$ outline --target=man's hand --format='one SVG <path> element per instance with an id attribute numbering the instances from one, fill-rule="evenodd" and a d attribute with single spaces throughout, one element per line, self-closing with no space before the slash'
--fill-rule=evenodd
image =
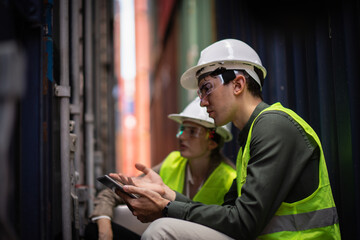
<path id="1" fill-rule="evenodd" d="M 147 189 L 128 185 L 124 185 L 124 191 L 133 193 L 141 196 L 137 199 L 132 198 L 125 194 L 120 192 L 119 196 L 125 200 L 127 204 L 131 206 L 132 211 L 133 215 L 137 217 L 137 219 L 144 223 L 153 221 L 157 219 L 162 217 L 162 211 L 168 203 L 169 201 L 161 196 L 160 194 L 154 191 Z"/>
<path id="2" fill-rule="evenodd" d="M 149 168 L 144 165 L 140 163 L 136 163 L 135 166 L 136 169 L 144 173 L 141 175 L 135 178 L 135 180 L 138 179 L 140 179 L 147 182 L 154 183 L 160 185 L 164 185 L 162 178 L 154 171 L 150 168 Z"/>
<path id="3" fill-rule="evenodd" d="M 98 228 L 98 235 L 99 233 L 98 239 L 101 240 L 112 240 L 113 238 L 113 234 L 111 225 L 111 221 L 109 219 L 105 218 L 101 218 L 96 221 Z"/>
<path id="4" fill-rule="evenodd" d="M 131 185 L 151 190 L 156 192 L 162 196 L 162 197 L 167 199 L 171 201 L 175 200 L 176 194 L 175 192 L 166 185 L 164 183 L 161 178 L 156 172 L 142 164 L 138 163 L 134 165 L 138 170 L 144 173 L 145 174 L 138 177 L 130 178 L 132 177 L 127 177 L 120 173 L 118 174 L 112 174 L 114 173 L 109 174 L 110 176 L 111 177 L 125 184 L 126 185 Z"/>

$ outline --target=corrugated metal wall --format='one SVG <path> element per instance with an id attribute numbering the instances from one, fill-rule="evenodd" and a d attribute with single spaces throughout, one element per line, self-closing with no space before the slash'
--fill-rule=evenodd
<path id="1" fill-rule="evenodd" d="M 90 177 L 94 180 L 94 175 L 114 171 L 114 100 L 111 94 L 114 85 L 112 53 L 112 16 L 113 9 L 112 1 L 51 1 L 31 0 L 29 1 L 2 1 L 0 5 L 1 21 L 3 25 L 0 29 L 0 118 L 1 127 L 0 152 L 1 167 L 0 228 L 0 239 L 79 239 L 92 206 L 85 203 L 94 199 L 88 193 L 94 189 L 94 182 L 85 182 L 85 178 Z M 88 140 L 93 143 L 96 137 L 95 144 L 85 144 L 80 140 Z M 3 103 L 9 104 L 9 111 L 4 111 Z M 92 127 L 85 134 L 85 129 L 90 123 Z M 94 151 L 97 165 L 94 171 Z M 91 172 L 84 171 L 90 167 Z M 84 160 L 90 159 L 91 163 Z"/>
<path id="2" fill-rule="evenodd" d="M 190 67 L 194 66 L 197 62 L 199 58 L 199 54 L 201 50 L 210 44 L 216 39 L 215 30 L 216 23 L 214 18 L 212 17 L 214 12 L 214 1 L 212 0 L 205 1 L 191 0 L 184 0 L 179 4 L 180 18 L 180 27 L 179 29 L 180 33 L 179 37 L 180 41 L 178 46 L 179 52 L 179 72 L 177 82 L 180 95 L 180 110 L 184 109 L 190 101 L 191 101 L 197 96 L 196 91 L 190 91 L 181 87 L 179 80 L 183 72 L 184 72 Z"/>
<path id="3" fill-rule="evenodd" d="M 156 1 L 149 1 L 152 7 L 152 23 L 154 35 L 152 41 L 153 46 L 152 55 L 152 68 L 153 74 L 150 86 L 151 96 L 151 141 L 152 163 L 155 164 L 159 162 L 172 151 L 178 149 L 178 142 L 175 136 L 178 124 L 167 118 L 167 114 L 180 112 L 196 95 L 196 91 L 188 91 L 182 88 L 179 81 L 181 74 L 189 67 L 195 64 L 198 59 L 200 50 L 215 40 L 215 21 L 212 17 L 214 10 L 214 1 L 205 1 L 191 0 L 177 1 L 160 0 Z"/>
<path id="4" fill-rule="evenodd" d="M 161 0 L 157 1 L 149 1 L 149 3 L 153 3 L 150 7 L 153 16 L 152 23 L 152 32 L 154 33 L 152 41 L 151 60 L 150 97 L 150 116 L 151 148 L 151 158 L 152 166 L 160 162 L 172 151 L 177 149 L 178 143 L 175 137 L 177 125 L 167 117 L 168 114 L 176 112 L 178 104 L 177 93 L 178 86 L 177 83 L 177 76 L 178 72 L 177 51 L 178 42 L 177 35 L 178 24 L 177 15 L 177 2 L 173 0 Z"/>
<path id="5" fill-rule="evenodd" d="M 360 116 L 359 92 L 360 28 L 360 6 L 359 1 L 327 2 L 315 2 L 303 1 L 288 3 L 284 1 L 264 3 L 259 4 L 253 1 L 221 0 L 216 2 L 217 39 L 230 38 L 237 38 L 249 43 L 259 54 L 268 72 L 268 76 L 265 80 L 264 93 L 265 102 L 272 103 L 279 101 L 296 112 L 312 125 L 322 141 L 335 200 L 337 205 L 343 239 L 360 239 L 359 189 L 359 156 L 358 149 L 360 141 L 359 127 L 356 121 Z M 226 149 L 236 156 L 236 143 Z"/>

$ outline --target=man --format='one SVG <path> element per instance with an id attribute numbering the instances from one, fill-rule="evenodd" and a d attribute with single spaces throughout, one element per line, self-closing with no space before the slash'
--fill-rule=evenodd
<path id="1" fill-rule="evenodd" d="M 198 88 L 201 105 L 206 107 L 210 117 L 214 119 L 216 125 L 220 126 L 231 121 L 241 131 L 239 136 L 240 148 L 237 160 L 237 178 L 226 195 L 222 206 L 206 205 L 189 201 L 180 194 L 172 191 L 161 183 L 149 169 L 140 167 L 152 182 L 162 186 L 162 190 L 151 187 L 159 193 L 149 190 L 151 185 L 139 182 L 134 183 L 139 187 L 127 186 L 125 190 L 143 196 L 137 200 L 127 199 L 129 204 L 134 208 L 133 214 L 143 221 L 154 221 L 143 235 L 143 239 L 191 239 L 191 234 L 200 233 L 194 239 L 341 239 L 336 209 L 331 190 L 323 152 L 319 138 L 310 126 L 292 111 L 283 107 L 278 103 L 270 106 L 263 102 L 261 92 L 266 72 L 256 52 L 246 44 L 238 40 L 227 39 L 215 43 L 203 50 L 197 66 L 191 68 L 184 73 L 181 79 L 182 86 L 188 89 Z M 125 177 L 113 175 L 114 178 Z M 166 216 L 172 218 L 160 218 Z"/>

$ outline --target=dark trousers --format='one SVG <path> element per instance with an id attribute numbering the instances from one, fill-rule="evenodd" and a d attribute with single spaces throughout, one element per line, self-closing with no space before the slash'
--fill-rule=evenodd
<path id="1" fill-rule="evenodd" d="M 115 223 L 111 222 L 113 233 L 113 239 L 120 240 L 118 239 L 131 240 L 140 240 L 141 236 L 140 236 L 126 228 L 119 225 Z M 96 223 L 91 222 L 86 226 L 85 231 L 85 240 L 98 240 L 98 227 Z"/>

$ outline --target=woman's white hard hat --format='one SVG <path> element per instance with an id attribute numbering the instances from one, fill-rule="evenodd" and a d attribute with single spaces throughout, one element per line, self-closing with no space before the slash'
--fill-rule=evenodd
<path id="1" fill-rule="evenodd" d="M 192 102 L 187 105 L 187 106 L 181 113 L 177 114 L 169 114 L 168 117 L 173 120 L 181 124 L 185 121 L 190 121 L 198 124 L 206 128 L 213 128 L 215 127 L 214 120 L 210 118 L 207 112 L 205 107 L 201 107 L 200 105 L 200 101 L 199 97 L 196 97 Z M 232 139 L 232 135 L 230 129 L 231 129 L 231 125 L 229 122 L 229 124 L 219 127 L 216 128 L 216 133 L 223 137 L 225 142 L 231 141 Z"/>
<path id="2" fill-rule="evenodd" d="M 262 88 L 261 82 L 257 74 L 254 70 L 254 66 L 261 70 L 263 74 L 264 79 L 266 75 L 266 69 L 262 65 L 262 63 L 258 55 L 255 50 L 245 43 L 239 40 L 233 39 L 225 39 L 214 43 L 201 51 L 200 57 L 197 65 L 187 70 L 181 77 L 180 81 L 182 86 L 186 89 L 198 89 L 198 81 L 197 76 L 201 75 L 201 74 L 210 72 L 220 67 L 223 67 L 227 69 L 238 69 L 245 70 Z"/>

